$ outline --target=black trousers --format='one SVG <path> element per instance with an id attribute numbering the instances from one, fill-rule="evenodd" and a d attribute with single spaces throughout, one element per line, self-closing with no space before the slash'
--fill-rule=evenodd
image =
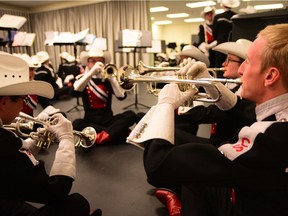
<path id="1" fill-rule="evenodd" d="M 136 123 L 137 118 L 136 114 L 132 111 L 125 111 L 125 112 L 115 115 L 108 119 L 108 117 L 104 123 L 104 121 L 100 122 L 90 122 L 84 119 L 77 119 L 73 121 L 73 128 L 76 130 L 80 131 L 89 126 L 94 127 L 97 133 L 98 133 L 104 130 L 108 133 L 110 137 L 112 142 L 117 141 L 125 141 L 128 134 L 129 127 Z"/>

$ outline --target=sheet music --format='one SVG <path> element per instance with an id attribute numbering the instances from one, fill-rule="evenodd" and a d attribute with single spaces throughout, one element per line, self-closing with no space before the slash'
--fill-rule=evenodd
<path id="1" fill-rule="evenodd" d="M 27 20 L 25 17 L 11 15 L 5 14 L 0 18 L 0 27 L 5 28 L 14 28 L 19 29 L 24 25 Z"/>
<path id="2" fill-rule="evenodd" d="M 14 39 L 12 45 L 13 46 L 32 46 L 35 39 L 36 35 L 35 33 L 19 32 L 17 32 L 14 37 Z"/>

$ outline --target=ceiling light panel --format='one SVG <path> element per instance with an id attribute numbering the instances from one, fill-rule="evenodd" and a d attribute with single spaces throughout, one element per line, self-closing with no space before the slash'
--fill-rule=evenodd
<path id="1" fill-rule="evenodd" d="M 190 15 L 186 13 L 177 13 L 175 14 L 167 14 L 166 16 L 169 18 L 180 18 L 187 17 Z"/>
<path id="2" fill-rule="evenodd" d="M 172 24 L 172 21 L 168 20 L 164 20 L 166 21 L 157 21 L 153 22 L 153 24 L 158 25 L 163 25 Z"/>
<path id="3" fill-rule="evenodd" d="M 169 9 L 169 8 L 162 6 L 158 7 L 156 7 L 150 8 L 150 11 L 151 13 L 156 12 L 168 11 Z"/>

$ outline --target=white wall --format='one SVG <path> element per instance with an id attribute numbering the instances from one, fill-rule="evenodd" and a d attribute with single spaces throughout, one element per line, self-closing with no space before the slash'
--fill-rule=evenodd
<path id="1" fill-rule="evenodd" d="M 176 42 L 179 48 L 181 43 L 187 44 L 191 44 L 191 35 L 194 34 L 198 34 L 199 28 L 200 23 L 184 23 L 182 24 L 160 25 L 156 25 L 152 24 L 152 36 L 154 40 L 165 40 L 167 45 L 170 42 Z"/>

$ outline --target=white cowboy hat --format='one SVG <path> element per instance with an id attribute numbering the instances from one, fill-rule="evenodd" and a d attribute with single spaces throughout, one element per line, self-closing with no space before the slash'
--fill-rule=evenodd
<path id="1" fill-rule="evenodd" d="M 68 59 L 70 55 L 68 52 L 61 52 L 59 55 L 59 57 L 64 59 L 68 61 Z"/>
<path id="2" fill-rule="evenodd" d="M 201 50 L 196 47 L 192 45 L 188 45 L 184 46 L 182 50 L 179 54 L 179 56 L 188 56 L 202 62 L 206 64 L 207 68 L 208 66 L 209 68 L 210 62 L 207 56 L 202 52 L 201 51 Z"/>
<path id="3" fill-rule="evenodd" d="M 104 58 L 105 64 L 109 64 L 111 60 L 111 56 L 109 52 L 110 51 L 105 51 L 94 49 L 93 49 L 88 52 L 88 55 L 84 55 L 82 58 L 84 62 L 86 62 L 87 65 L 88 58 L 93 57 L 100 57 Z M 81 60 L 80 60 L 81 62 L 83 61 Z"/>
<path id="4" fill-rule="evenodd" d="M 220 0 L 220 3 L 227 7 L 231 8 L 235 8 L 239 6 L 240 5 L 240 1 L 238 0 Z"/>
<path id="5" fill-rule="evenodd" d="M 243 59 L 246 59 L 246 55 L 249 48 L 252 43 L 252 41 L 245 39 L 239 39 L 235 42 L 228 42 L 222 43 L 213 48 L 213 50 L 223 53 L 227 55 L 229 53 L 237 56 Z"/>
<path id="6" fill-rule="evenodd" d="M 50 59 L 49 54 L 45 51 L 41 51 L 36 54 L 36 55 L 38 59 L 38 60 L 41 64 Z"/>
<path id="7" fill-rule="evenodd" d="M 0 96 L 10 96 L 27 95 L 32 94 L 41 96 L 49 98 L 53 98 L 54 94 L 54 90 L 52 86 L 48 83 L 43 81 L 29 81 L 29 66 L 26 61 L 18 57 L 13 55 L 0 53 L 0 74 L 1 78 L 0 87 Z"/>
<path id="8" fill-rule="evenodd" d="M 27 54 L 16 54 L 14 53 L 12 54 L 18 57 L 19 57 L 27 62 L 30 68 L 39 68 L 41 65 L 41 63 L 39 62 L 37 57 L 35 56 L 31 57 Z"/>
<path id="9" fill-rule="evenodd" d="M 200 14 L 203 19 L 205 15 L 205 14 L 211 12 L 214 14 L 215 12 L 215 8 L 210 6 L 206 6 L 202 12 Z"/>

